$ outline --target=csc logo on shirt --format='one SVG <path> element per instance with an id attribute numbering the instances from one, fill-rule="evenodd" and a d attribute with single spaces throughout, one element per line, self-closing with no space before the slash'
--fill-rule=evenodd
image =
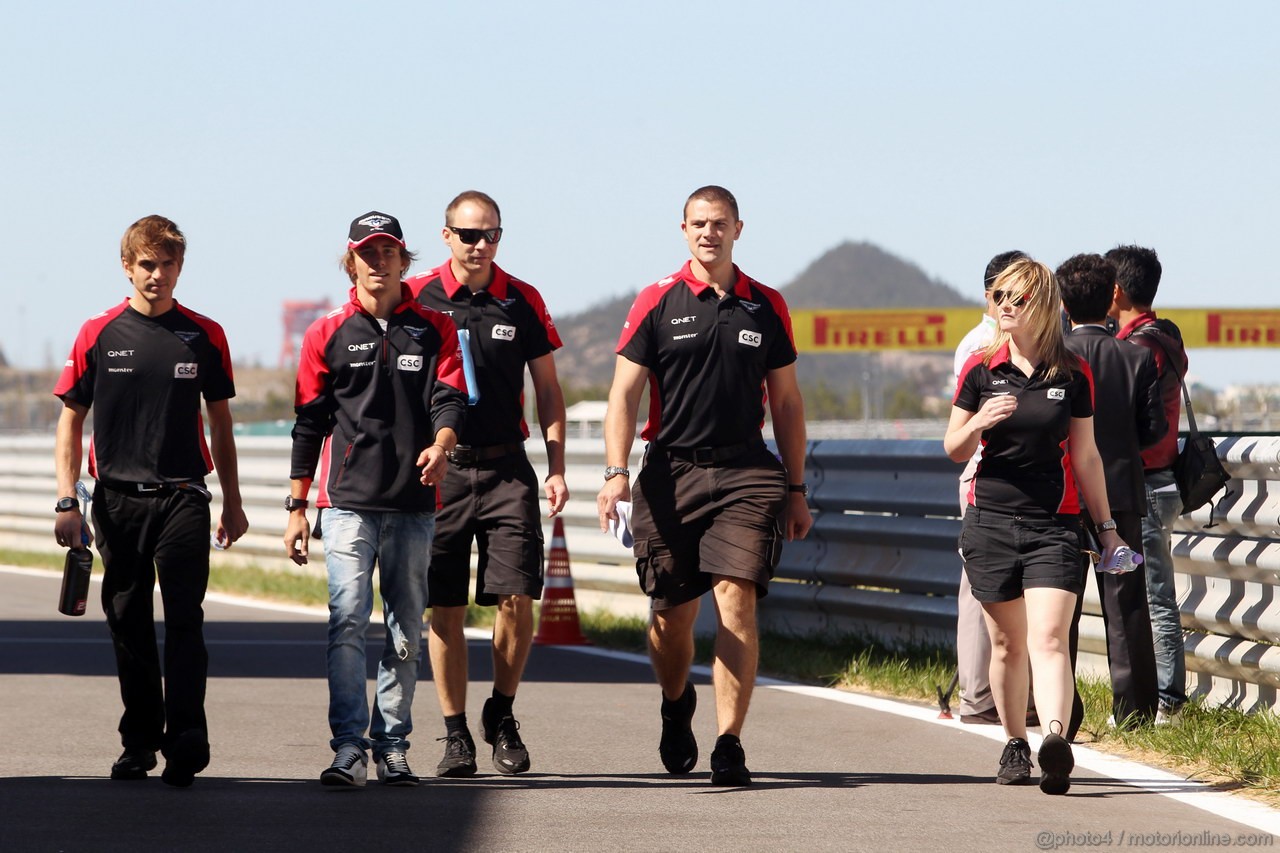
<path id="1" fill-rule="evenodd" d="M 198 363 L 179 363 L 175 365 L 174 378 L 179 379 L 192 379 L 198 377 Z"/>
<path id="2" fill-rule="evenodd" d="M 494 326 L 492 333 L 492 337 L 499 340 L 514 341 L 516 334 L 516 327 L 509 325 L 504 325 L 500 324 Z"/>
<path id="3" fill-rule="evenodd" d="M 1051 388 L 1047 390 L 1047 398 L 1051 400 L 1065 400 L 1065 389 L 1059 388 Z"/>
<path id="4" fill-rule="evenodd" d="M 399 355 L 397 362 L 397 366 L 400 370 L 416 372 L 421 371 L 423 366 L 423 357 L 420 355 Z"/>
<path id="5" fill-rule="evenodd" d="M 740 331 L 738 339 L 739 343 L 753 347 L 759 347 L 762 342 L 762 333 L 748 330 Z"/>

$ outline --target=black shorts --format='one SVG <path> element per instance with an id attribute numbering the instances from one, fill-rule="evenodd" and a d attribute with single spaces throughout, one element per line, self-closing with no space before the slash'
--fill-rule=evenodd
<path id="1" fill-rule="evenodd" d="M 787 498 L 785 470 L 777 458 L 764 447 L 723 465 L 703 466 L 672 457 L 651 445 L 632 489 L 632 524 L 638 579 L 654 610 L 666 609 L 696 599 L 712 587 L 715 575 L 754 581 L 760 598 L 767 594 L 767 585 L 780 558 L 782 537 L 778 520 Z"/>
<path id="2" fill-rule="evenodd" d="M 544 545 L 540 513 L 540 485 L 530 462 L 523 453 L 518 453 L 464 467 L 451 462 L 445 481 L 438 486 L 439 504 L 428 579 L 428 606 L 464 606 L 468 603 L 472 543 L 477 544 L 478 560 L 476 604 L 497 605 L 499 595 L 527 595 L 540 600 L 543 588 Z"/>
<path id="3" fill-rule="evenodd" d="M 980 602 L 995 603 L 1017 600 L 1027 588 L 1055 588 L 1081 595 L 1085 589 L 1079 541 L 1080 521 L 1077 515 L 1030 518 L 1000 513 L 969 506 L 963 518 L 959 544 L 961 557 L 975 598 Z"/>

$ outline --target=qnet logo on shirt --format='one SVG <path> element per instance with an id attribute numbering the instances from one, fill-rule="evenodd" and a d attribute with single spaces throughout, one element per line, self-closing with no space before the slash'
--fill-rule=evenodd
<path id="1" fill-rule="evenodd" d="M 198 378 L 198 363 L 176 363 L 174 373 L 174 378 L 179 379 L 191 379 Z"/>

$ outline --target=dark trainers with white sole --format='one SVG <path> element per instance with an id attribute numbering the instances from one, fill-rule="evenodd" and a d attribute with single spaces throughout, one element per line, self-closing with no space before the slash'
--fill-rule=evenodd
<path id="1" fill-rule="evenodd" d="M 436 740 L 445 742 L 445 752 L 436 769 L 436 776 L 454 778 L 474 776 L 477 772 L 475 744 L 469 731 L 463 731 L 463 734 L 447 735 Z"/>
<path id="2" fill-rule="evenodd" d="M 518 732 L 520 725 L 511 713 L 499 717 L 493 698 L 487 700 L 482 710 L 482 735 L 485 741 L 493 746 L 493 765 L 501 774 L 510 775 L 526 772 L 531 766 L 528 752 Z"/>

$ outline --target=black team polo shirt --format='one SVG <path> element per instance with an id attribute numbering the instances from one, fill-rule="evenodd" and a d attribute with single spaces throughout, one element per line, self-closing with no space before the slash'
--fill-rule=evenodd
<path id="1" fill-rule="evenodd" d="M 735 266 L 736 282 L 732 291 L 720 300 L 712 286 L 695 279 L 688 261 L 680 271 L 642 290 L 629 312 L 616 352 L 650 371 L 650 410 L 641 437 L 663 446 L 688 449 L 724 447 L 760 439 L 766 401 L 764 382 L 767 373 L 797 361 L 789 312 L 780 293 L 747 277 Z"/>
<path id="2" fill-rule="evenodd" d="M 94 415 L 88 470 L 95 479 L 129 483 L 157 483 L 201 480 L 213 469 L 212 460 L 205 440 L 200 400 L 219 401 L 235 396 L 230 354 L 224 332 L 216 322 L 178 304 L 159 316 L 149 318 L 130 307 L 128 301 L 91 318 L 82 326 L 53 393 L 65 401 L 93 407 Z"/>
<path id="3" fill-rule="evenodd" d="M 523 417 L 525 365 L 563 346 L 540 294 L 532 286 L 510 276 L 494 263 L 490 285 L 474 294 L 454 276 L 448 261 L 434 270 L 405 280 L 416 300 L 423 306 L 451 316 L 458 330 L 468 330 L 479 400 L 468 411 L 466 423 L 460 437 L 460 444 L 477 447 L 524 442 L 529 433 Z"/>
<path id="4" fill-rule="evenodd" d="M 1007 344 L 994 355 L 989 366 L 982 363 L 983 352 L 970 357 L 962 369 L 953 404 L 966 411 L 976 412 L 989 397 L 1013 393 L 1019 402 L 1012 416 L 981 433 L 980 461 L 968 495 L 968 505 L 1005 514 L 1039 518 L 1060 514 L 1080 514 L 1080 501 L 1073 475 L 1068 443 L 1071 419 L 1093 416 L 1093 376 L 1086 362 L 1078 359 L 1079 369 L 1050 381 L 1039 366 L 1029 378 L 1011 363 Z"/>

